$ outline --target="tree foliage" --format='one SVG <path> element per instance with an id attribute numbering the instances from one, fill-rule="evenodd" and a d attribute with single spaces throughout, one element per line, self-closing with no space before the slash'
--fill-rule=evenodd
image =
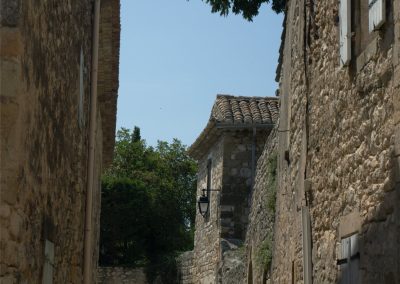
<path id="1" fill-rule="evenodd" d="M 213 13 L 219 12 L 223 16 L 227 16 L 231 10 L 235 14 L 242 14 L 246 20 L 252 21 L 253 17 L 257 16 L 260 8 L 263 3 L 268 3 L 272 2 L 272 8 L 275 12 L 279 13 L 284 12 L 286 5 L 286 0 L 202 0 L 211 5 Z"/>
<path id="2" fill-rule="evenodd" d="M 122 129 L 118 131 L 113 162 L 110 168 L 103 177 L 102 188 L 101 232 L 100 249 L 100 265 L 113 266 L 146 266 L 149 276 L 159 276 L 164 279 L 164 283 L 171 283 L 175 257 L 179 251 L 190 250 L 193 245 L 193 235 L 195 212 L 196 175 L 197 170 L 195 162 L 187 156 L 185 147 L 179 140 L 175 139 L 170 143 L 159 141 L 157 147 L 149 147 L 141 137 L 139 128 L 135 127 L 133 131 Z"/>
<path id="3" fill-rule="evenodd" d="M 145 246 L 146 238 L 150 231 L 147 225 L 151 218 L 150 205 L 150 198 L 147 193 L 143 183 L 138 183 L 133 180 L 126 178 L 121 178 L 105 177 L 103 180 L 101 218 L 101 240 L 100 265 L 131 265 L 133 266 L 142 264 L 145 258 Z"/>

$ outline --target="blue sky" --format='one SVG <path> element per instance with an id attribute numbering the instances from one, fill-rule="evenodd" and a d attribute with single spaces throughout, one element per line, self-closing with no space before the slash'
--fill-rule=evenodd
<path id="1" fill-rule="evenodd" d="M 281 34 L 283 15 L 277 15 L 267 6 L 262 7 L 259 15 L 251 22 L 247 22 L 241 16 L 230 14 L 227 18 L 211 13 L 210 6 L 199 0 L 121 0 L 121 11 L 120 85 L 118 102 L 117 129 L 121 127 L 132 128 L 136 125 L 140 127 L 142 136 L 149 145 L 156 145 L 157 140 L 171 141 L 176 137 L 188 146 L 195 140 L 207 123 L 216 94 L 227 94 L 247 96 L 274 96 L 277 85 L 274 80 Z"/>

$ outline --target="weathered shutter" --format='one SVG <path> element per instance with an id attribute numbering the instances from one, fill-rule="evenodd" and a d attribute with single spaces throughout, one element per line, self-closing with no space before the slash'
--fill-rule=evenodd
<path id="1" fill-rule="evenodd" d="M 53 282 L 53 276 L 54 256 L 54 244 L 50 241 L 46 239 L 45 244 L 45 257 L 44 262 L 43 273 L 42 284 L 52 284 Z"/>
<path id="2" fill-rule="evenodd" d="M 379 28 L 385 22 L 386 8 L 385 10 L 386 5 L 385 0 L 369 0 L 369 5 L 368 3 L 369 11 L 369 32 L 371 32 Z"/>
<path id="3" fill-rule="evenodd" d="M 341 240 L 341 256 L 338 262 L 339 267 L 340 271 L 340 284 L 359 284 L 360 282 L 359 266 L 360 252 L 359 254 L 358 233 L 351 236 Z"/>
<path id="4" fill-rule="evenodd" d="M 339 14 L 340 28 L 340 66 L 344 66 L 350 63 L 351 57 L 351 0 L 340 0 Z"/>
<path id="5" fill-rule="evenodd" d="M 351 284 L 350 273 L 349 269 L 350 263 L 349 264 L 350 248 L 350 238 L 345 238 L 341 240 L 341 258 L 343 261 L 340 265 L 341 276 L 340 280 L 340 284 Z"/>
<path id="6" fill-rule="evenodd" d="M 302 225 L 303 247 L 303 272 L 304 284 L 311 284 L 312 282 L 312 262 L 311 255 L 312 257 L 311 244 L 311 226 L 309 210 L 308 206 L 303 206 L 302 209 Z"/>
<path id="7" fill-rule="evenodd" d="M 79 95 L 78 114 L 78 122 L 80 127 L 83 128 L 84 124 L 84 113 L 83 109 L 84 101 L 84 58 L 83 51 L 81 48 L 80 59 L 79 79 Z"/>
<path id="8" fill-rule="evenodd" d="M 358 234 L 355 234 L 350 237 L 350 279 L 352 284 L 358 284 L 359 282 L 359 261 L 360 257 L 358 241 Z"/>

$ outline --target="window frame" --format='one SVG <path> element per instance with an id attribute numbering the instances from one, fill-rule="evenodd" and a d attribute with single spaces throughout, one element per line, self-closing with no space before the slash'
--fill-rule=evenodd
<path id="1" fill-rule="evenodd" d="M 47 239 L 45 239 L 44 250 L 44 262 L 43 269 L 42 284 L 52 284 L 53 282 L 54 269 L 54 265 L 55 247 L 53 242 Z"/>
<path id="2" fill-rule="evenodd" d="M 362 224 L 362 219 L 358 210 L 355 210 L 351 213 L 341 217 L 338 229 L 338 238 L 339 240 L 337 250 L 337 256 L 338 254 L 337 262 L 340 284 L 360 284 L 362 275 L 361 276 L 360 264 L 362 244 L 360 236 Z M 352 250 L 352 243 L 354 244 Z M 348 246 L 346 250 L 346 245 Z"/>
<path id="3" fill-rule="evenodd" d="M 341 256 L 337 262 L 340 273 L 340 284 L 360 284 L 360 262 L 359 239 L 359 235 L 360 234 L 356 233 L 349 236 L 341 238 L 340 246 Z"/>

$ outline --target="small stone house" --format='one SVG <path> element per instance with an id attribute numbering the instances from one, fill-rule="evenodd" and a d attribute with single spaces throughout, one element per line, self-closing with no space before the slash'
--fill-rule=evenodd
<path id="1" fill-rule="evenodd" d="M 102 171 L 111 161 L 114 147 L 118 83 L 120 32 L 120 0 L 79 0 L 63 1 L 1 0 L 0 5 L 0 152 L 1 167 L 0 188 L 0 283 L 94 283 L 97 272 L 100 208 L 100 178 Z"/>
<path id="2" fill-rule="evenodd" d="M 259 97 L 246 97 L 223 95 L 218 95 L 212 109 L 210 118 L 205 128 L 188 150 L 189 154 L 198 161 L 199 166 L 197 195 L 200 196 L 204 193 L 208 198 L 210 203 L 208 211 L 203 217 L 200 213 L 196 215 L 194 250 L 185 254 L 181 260 L 185 266 L 180 277 L 184 283 L 216 283 L 223 265 L 223 256 L 225 251 L 232 247 L 237 247 L 242 245 L 245 238 L 252 191 L 254 185 L 256 164 L 269 134 L 277 121 L 278 115 L 278 102 L 277 98 Z"/>

